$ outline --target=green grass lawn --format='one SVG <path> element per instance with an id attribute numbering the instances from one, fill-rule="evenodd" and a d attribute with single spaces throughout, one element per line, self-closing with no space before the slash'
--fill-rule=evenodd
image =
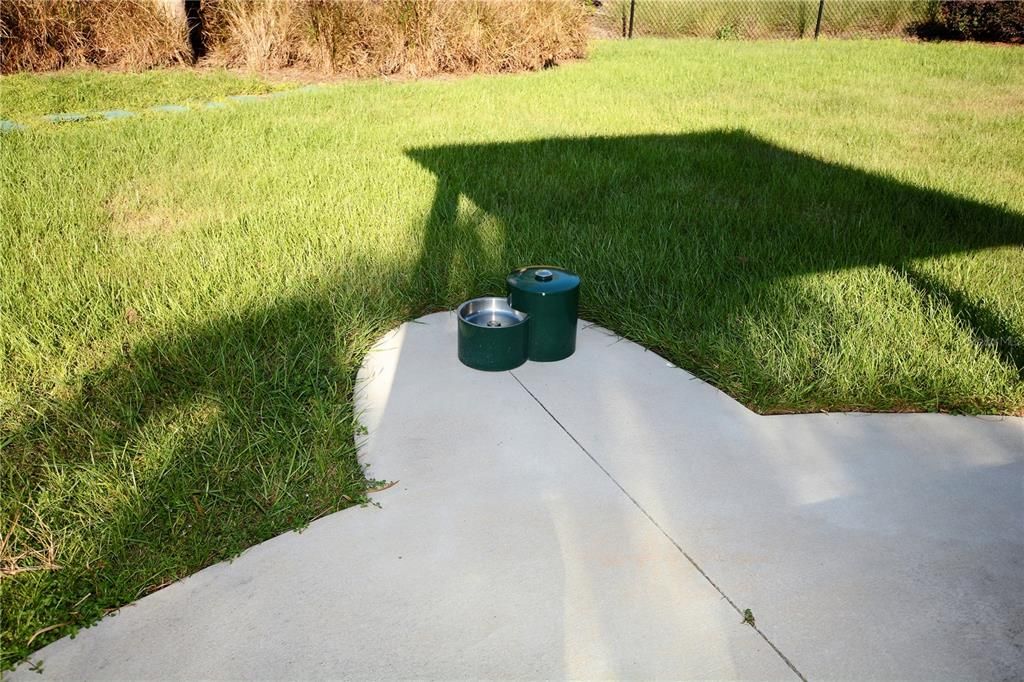
<path id="1" fill-rule="evenodd" d="M 1022 413 L 1024 397 L 1024 50 L 1009 47 L 891 42 L 637 42 L 596 43 L 591 59 L 535 74 L 416 82 L 361 81 L 223 109 L 27 129 L 1 137 L 0 407 L 2 567 L 3 646 L 5 665 L 114 608 L 263 539 L 364 499 L 366 484 L 354 452 L 353 378 L 364 353 L 379 335 L 403 320 L 502 288 L 512 267 L 537 261 L 571 267 L 584 277 L 582 315 L 647 346 L 762 412 L 863 409 Z M 7 92 L 48 88 L 26 105 L 5 95 L 5 112 L 43 109 L 35 101 L 83 101 L 92 90 L 125 94 L 101 105 L 134 107 L 145 76 L 92 74 L 67 79 L 23 76 Z M 193 73 L 161 74 L 169 93 L 146 91 L 158 100 L 177 100 Z"/>
<path id="2" fill-rule="evenodd" d="M 223 70 L 159 69 L 139 74 L 112 74 L 90 70 L 35 74 L 25 73 L 0 77 L 0 118 L 25 123 L 45 114 L 60 113 L 85 113 L 111 109 L 136 110 L 151 106 L 169 104 L 196 104 L 233 95 L 262 94 L 281 88 L 253 76 L 242 76 Z"/>

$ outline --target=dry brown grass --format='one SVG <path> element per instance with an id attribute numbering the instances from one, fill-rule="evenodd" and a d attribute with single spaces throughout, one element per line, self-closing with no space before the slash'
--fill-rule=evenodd
<path id="1" fill-rule="evenodd" d="M 493 72 L 537 69 L 586 54 L 587 8 L 577 0 L 265 0 L 218 0 L 204 4 L 205 35 L 214 62 L 259 70 L 299 67 L 330 73 L 348 73 L 361 76 L 397 74 L 422 75 L 478 71 Z"/>
<path id="2" fill-rule="evenodd" d="M 172 64 L 187 61 L 190 57 L 184 21 L 174 19 L 154 0 L 1 0 L 0 5 L 0 72 L 52 70 L 72 66 L 92 65 L 139 69 Z"/>
<path id="3" fill-rule="evenodd" d="M 167 237 L 181 231 L 191 229 L 204 223 L 224 222 L 230 217 L 222 205 L 208 202 L 200 205 L 186 201 L 176 187 L 176 176 L 173 172 L 160 174 L 150 179 L 136 179 L 128 183 L 103 203 L 109 218 L 108 227 L 115 236 L 132 239 L 146 239 Z"/>
<path id="4" fill-rule="evenodd" d="M 293 67 L 359 76 L 405 74 L 410 76 L 481 71 L 493 72 L 537 69 L 585 54 L 588 12 L 581 0 L 206 0 L 203 4 L 204 35 L 213 63 L 262 71 Z M 181 17 L 173 17 L 154 0 L 1 0 L 0 5 L 0 71 L 6 73 L 89 65 L 139 69 L 188 61 L 190 56 L 185 23 Z"/>
<path id="5" fill-rule="evenodd" d="M 28 524 L 19 524 L 21 516 L 20 511 L 14 514 L 9 526 L 0 538 L 0 580 L 28 572 L 57 570 L 61 567 L 56 563 L 57 543 L 53 535 L 39 515 L 35 513 L 35 522 Z"/>

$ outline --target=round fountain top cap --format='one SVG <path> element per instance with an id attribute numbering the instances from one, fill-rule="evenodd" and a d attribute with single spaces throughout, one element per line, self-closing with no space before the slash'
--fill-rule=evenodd
<path id="1" fill-rule="evenodd" d="M 579 288 L 580 284 L 580 277 L 571 271 L 551 266 L 528 266 L 514 271 L 507 276 L 507 283 L 508 289 L 541 294 L 564 292 Z"/>

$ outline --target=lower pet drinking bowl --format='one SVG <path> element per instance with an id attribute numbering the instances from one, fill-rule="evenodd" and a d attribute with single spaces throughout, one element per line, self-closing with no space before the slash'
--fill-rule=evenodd
<path id="1" fill-rule="evenodd" d="M 507 299 L 498 297 L 483 297 L 466 301 L 457 309 L 458 323 L 458 357 L 463 364 L 476 369 L 488 371 L 500 371 L 513 369 L 523 364 L 527 357 L 529 319 L 527 315 L 510 307 Z"/>

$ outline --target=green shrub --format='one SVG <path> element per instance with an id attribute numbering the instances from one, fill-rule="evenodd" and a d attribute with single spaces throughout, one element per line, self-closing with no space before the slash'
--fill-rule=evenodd
<path id="1" fill-rule="evenodd" d="M 917 28 L 918 35 L 924 38 L 941 39 L 968 40 L 992 42 L 1024 42 L 1024 3 L 1017 0 L 948 0 L 933 3 L 929 19 Z"/>

